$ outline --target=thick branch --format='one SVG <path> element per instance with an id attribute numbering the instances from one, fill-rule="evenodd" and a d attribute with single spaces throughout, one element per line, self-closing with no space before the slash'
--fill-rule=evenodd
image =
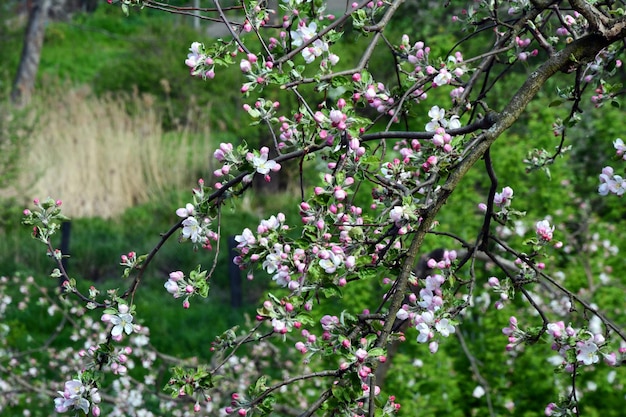
<path id="1" fill-rule="evenodd" d="M 598 35 L 589 35 L 573 42 L 550 58 L 546 62 L 530 75 L 526 81 L 511 99 L 506 107 L 495 117 L 496 121 L 491 128 L 479 136 L 478 142 L 474 148 L 468 151 L 466 156 L 450 174 L 433 208 L 438 211 L 449 195 L 472 166 L 484 155 L 487 150 L 503 132 L 509 128 L 520 116 L 528 104 L 532 100 L 548 79 L 560 70 L 569 70 L 571 66 L 576 66 L 591 60 L 604 48 L 617 39 L 608 40 Z"/>
<path id="2" fill-rule="evenodd" d="M 400 131 L 385 131 L 368 134 L 365 134 L 360 137 L 360 141 L 367 141 L 383 139 L 430 139 L 434 136 L 435 132 Z M 446 130 L 446 132 L 452 136 L 457 136 L 466 134 L 491 127 L 496 121 L 494 114 L 489 113 L 483 118 L 469 125 L 454 129 Z"/>
<path id="3" fill-rule="evenodd" d="M 422 214 L 422 221 L 413 238 L 397 282 L 396 292 L 393 296 L 385 325 L 376 343 L 376 347 L 384 347 L 391 332 L 395 315 L 402 304 L 408 281 L 418 251 L 437 214 L 468 171 L 485 153 L 495 140 L 519 118 L 526 107 L 549 78 L 559 71 L 573 64 L 579 64 L 591 60 L 596 54 L 611 42 L 597 35 L 590 35 L 576 41 L 557 53 L 530 75 L 527 80 L 512 98 L 502 112 L 496 116 L 496 120 L 492 127 L 481 135 L 475 147 L 469 151 L 464 159 L 451 171 L 447 180 L 443 185 L 433 204 L 425 209 Z"/>

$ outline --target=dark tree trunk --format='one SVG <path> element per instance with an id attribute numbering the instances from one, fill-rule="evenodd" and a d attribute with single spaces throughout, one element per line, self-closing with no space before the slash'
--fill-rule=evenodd
<path id="1" fill-rule="evenodd" d="M 51 0 L 38 0 L 34 4 L 29 16 L 20 63 L 18 69 L 13 85 L 11 95 L 11 99 L 14 104 L 18 106 L 23 106 L 29 102 L 33 91 L 40 59 L 41 51 L 43 44 L 46 23 Z"/>

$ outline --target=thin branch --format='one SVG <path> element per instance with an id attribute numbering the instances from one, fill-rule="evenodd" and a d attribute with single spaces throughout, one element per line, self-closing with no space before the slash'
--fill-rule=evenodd
<path id="1" fill-rule="evenodd" d="M 252 336 L 263 323 L 264 322 L 260 321 L 249 331 L 247 335 L 241 338 L 229 353 L 218 365 L 214 367 L 213 372 L 218 370 L 232 357 L 241 346 L 248 341 L 253 340 Z"/>
<path id="2" fill-rule="evenodd" d="M 455 333 L 463 351 L 470 364 L 473 373 L 480 384 L 484 387 L 485 391 L 485 395 L 490 416 L 494 417 L 495 415 L 491 398 L 490 390 L 490 386 L 488 382 L 482 375 L 480 372 L 478 364 L 475 357 L 471 353 L 466 343 L 462 332 L 459 327 Z"/>
<path id="3" fill-rule="evenodd" d="M 251 402 L 252 407 L 259 403 L 266 397 L 274 391 L 282 387 L 293 383 L 299 381 L 313 378 L 322 377 L 336 377 L 341 375 L 344 371 L 338 370 L 328 370 L 316 372 L 311 373 L 290 378 L 280 382 L 267 389 Z"/>
<path id="4" fill-rule="evenodd" d="M 225 15 L 223 10 L 220 5 L 219 0 L 213 0 L 216 7 L 218 11 L 220 17 L 224 23 L 227 29 L 240 48 L 247 54 L 251 54 L 251 53 L 240 38 L 231 25 Z"/>
<path id="5" fill-rule="evenodd" d="M 537 312 L 540 316 L 542 320 L 542 327 L 537 334 L 530 339 L 532 343 L 537 342 L 546 331 L 547 327 L 550 322 L 541 308 L 539 307 L 530 294 L 524 287 L 520 287 L 519 289 L 531 305 Z"/>
<path id="6" fill-rule="evenodd" d="M 132 300 L 139 285 L 145 271 L 147 267 L 166 241 L 180 228 L 184 219 L 181 219 L 166 232 L 161 238 L 154 248 L 150 252 L 140 267 L 137 274 L 130 287 L 125 291 L 121 297 L 122 299 L 126 299 L 130 296 Z"/>
<path id="7" fill-rule="evenodd" d="M 332 388 L 330 388 L 323 392 L 317 400 L 305 411 L 298 416 L 299 417 L 310 417 L 314 414 L 316 410 L 320 408 L 322 404 L 328 400 L 332 394 Z"/>
<path id="8" fill-rule="evenodd" d="M 387 25 L 400 6 L 404 3 L 404 0 L 394 0 L 385 12 L 383 16 L 376 25 L 368 26 L 364 26 L 363 30 L 367 32 L 381 32 Z"/>
<path id="9" fill-rule="evenodd" d="M 477 245 L 480 249 L 485 250 L 487 249 L 487 245 L 490 227 L 490 223 L 493 215 L 493 209 L 495 196 L 498 185 L 498 181 L 492 164 L 490 153 L 490 148 L 484 154 L 485 167 L 491 183 L 487 201 L 487 207 L 482 228 L 479 237 L 479 241 Z"/>
<path id="10" fill-rule="evenodd" d="M 534 270 L 536 274 L 558 289 L 572 300 L 580 304 L 587 310 L 598 317 L 605 325 L 616 333 L 620 338 L 626 342 L 626 333 L 616 324 L 597 309 L 591 306 L 591 304 L 570 291 L 553 278 L 545 273 L 536 269 L 535 265 L 524 255 L 514 250 L 503 241 L 494 236 L 489 236 L 508 252 L 520 259 L 527 265 Z"/>

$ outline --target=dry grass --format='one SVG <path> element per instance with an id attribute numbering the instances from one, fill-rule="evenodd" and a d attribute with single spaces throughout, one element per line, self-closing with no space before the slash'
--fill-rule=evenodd
<path id="1" fill-rule="evenodd" d="M 58 89 L 35 99 L 33 106 L 39 118 L 25 153 L 20 157 L 20 175 L 9 193 L 18 195 L 28 201 L 35 197 L 44 198 L 48 196 L 63 200 L 65 212 L 72 217 L 112 217 L 129 207 L 153 199 L 163 192 L 174 187 L 191 187 L 196 181 L 198 173 L 208 171 L 210 150 L 207 132 L 200 134 L 183 131 L 164 134 L 152 97 L 133 94 L 124 98 L 97 98 L 87 89 Z M 130 116 L 127 109 L 132 109 Z"/>

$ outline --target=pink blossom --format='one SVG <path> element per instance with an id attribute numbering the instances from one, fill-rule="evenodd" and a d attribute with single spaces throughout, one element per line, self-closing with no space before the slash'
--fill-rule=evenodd
<path id="1" fill-rule="evenodd" d="M 195 214 L 195 208 L 193 204 L 189 203 L 187 203 L 185 207 L 177 209 L 176 213 L 179 217 L 186 218 Z"/>
<path id="2" fill-rule="evenodd" d="M 540 240 L 547 242 L 551 241 L 553 236 L 553 232 L 555 228 L 554 226 L 551 226 L 548 220 L 543 220 L 536 223 L 536 233 Z"/>

